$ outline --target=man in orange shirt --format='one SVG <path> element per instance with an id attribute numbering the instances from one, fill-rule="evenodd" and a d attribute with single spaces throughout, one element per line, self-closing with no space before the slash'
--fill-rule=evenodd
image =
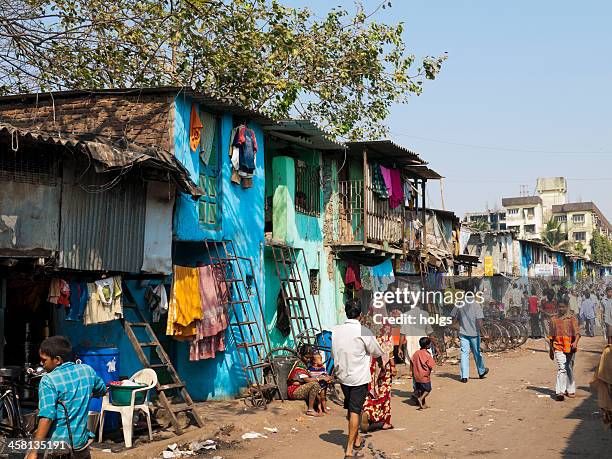
<path id="1" fill-rule="evenodd" d="M 550 359 L 556 361 L 558 368 L 556 386 L 556 401 L 563 401 L 565 396 L 571 398 L 575 397 L 576 384 L 573 371 L 578 342 L 580 338 L 579 329 L 579 325 L 576 317 L 569 312 L 569 306 L 564 302 L 560 302 L 557 307 L 557 314 L 551 318 L 550 336 L 548 337 L 550 345 L 549 353 Z"/>

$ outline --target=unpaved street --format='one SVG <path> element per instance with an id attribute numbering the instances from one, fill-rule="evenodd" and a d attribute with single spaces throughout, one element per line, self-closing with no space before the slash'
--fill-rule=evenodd
<path id="1" fill-rule="evenodd" d="M 411 381 L 401 377 L 394 383 L 392 418 L 395 430 L 375 432 L 367 435 L 368 443 L 388 457 L 510 457 L 517 458 L 591 457 L 596 458 L 608 457 L 612 448 L 612 433 L 604 432 L 595 402 L 590 393 L 588 384 L 604 343 L 601 337 L 582 339 L 576 366 L 578 391 L 575 399 L 557 403 L 549 396 L 554 393 L 555 367 L 548 357 L 543 341 L 529 341 L 521 350 L 487 356 L 487 364 L 491 369 L 490 376 L 483 380 L 472 378 L 467 385 L 458 382 L 458 365 L 447 364 L 436 369 L 430 398 L 431 409 L 419 411 L 407 402 Z M 212 451 L 206 457 L 220 456 L 224 458 L 343 458 L 342 445 L 346 439 L 343 411 L 335 406 L 332 414 L 316 419 L 304 417 L 298 402 L 275 403 L 267 411 L 247 410 L 240 402 L 202 404 L 202 412 L 210 423 L 210 428 L 184 434 L 182 442 L 211 438 L 220 426 L 233 426 L 225 437 L 227 441 L 238 440 L 245 431 L 254 431 L 265 434 L 267 438 L 241 441 L 235 446 Z M 143 446 L 126 453 L 130 457 L 153 457 L 176 438 Z M 278 427 L 278 433 L 272 433 L 263 427 Z M 103 453 L 96 453 L 96 457 L 109 457 Z M 366 457 L 373 456 L 369 449 Z"/>

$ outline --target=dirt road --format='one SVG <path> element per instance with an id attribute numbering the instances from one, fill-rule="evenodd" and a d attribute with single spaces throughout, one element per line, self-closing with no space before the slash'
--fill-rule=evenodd
<path id="1" fill-rule="evenodd" d="M 466 385 L 459 382 L 457 365 L 447 364 L 435 370 L 429 410 L 419 411 L 408 402 L 412 382 L 402 377 L 393 385 L 392 420 L 395 430 L 368 433 L 367 442 L 382 453 L 377 458 L 430 457 L 454 457 L 547 458 L 572 457 L 603 458 L 612 455 L 612 432 L 605 432 L 588 384 L 604 343 L 601 337 L 583 338 L 576 363 L 577 398 L 559 402 L 553 400 L 556 367 L 549 359 L 543 341 L 530 341 L 520 350 L 486 357 L 491 373 L 484 381 L 473 377 Z M 265 434 L 267 438 L 242 441 L 235 447 L 213 451 L 205 457 L 220 456 L 224 458 L 342 458 L 346 427 L 342 409 L 334 407 L 333 413 L 322 418 L 308 418 L 302 415 L 301 403 L 292 402 L 282 404 L 276 403 L 265 412 L 246 410 L 235 403 L 221 404 L 204 404 L 203 413 L 211 422 L 211 433 L 219 425 L 232 425 L 235 429 L 227 439 L 240 439 L 241 434 L 251 430 Z M 160 452 L 160 444 L 149 444 L 125 454 L 130 457 L 153 457 Z M 201 439 L 210 438 L 194 430 L 188 436 Z M 278 433 L 270 433 L 263 427 L 278 428 Z M 365 457 L 375 457 L 369 449 Z"/>

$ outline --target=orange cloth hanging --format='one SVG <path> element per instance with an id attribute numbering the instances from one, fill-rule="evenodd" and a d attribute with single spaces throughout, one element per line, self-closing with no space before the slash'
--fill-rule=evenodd
<path id="1" fill-rule="evenodd" d="M 192 151 L 196 151 L 200 143 L 201 139 L 201 132 L 203 125 L 201 121 L 197 112 L 195 104 L 193 104 L 191 109 L 190 122 L 190 147 Z"/>
<path id="2" fill-rule="evenodd" d="M 202 320 L 202 310 L 201 299 L 199 289 L 199 282 L 198 269 L 194 268 L 184 267 L 175 265 L 173 268 L 173 282 L 169 306 L 168 321 L 166 334 L 184 338 L 195 336 L 197 332 L 195 320 Z"/>

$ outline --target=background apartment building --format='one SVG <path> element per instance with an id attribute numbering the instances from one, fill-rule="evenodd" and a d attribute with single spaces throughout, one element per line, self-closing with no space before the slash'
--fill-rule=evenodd
<path id="1" fill-rule="evenodd" d="M 502 210 L 488 210 L 484 212 L 470 212 L 465 214 L 464 221 L 469 222 L 484 221 L 488 223 L 491 230 L 510 230 L 515 232 L 519 239 L 534 240 L 542 240 L 548 221 L 552 218 L 560 224 L 560 231 L 566 234 L 568 240 L 582 247 L 589 256 L 591 252 L 590 245 L 594 232 L 598 231 L 612 240 L 612 226 L 593 202 L 567 202 L 567 180 L 563 177 L 537 178 L 535 195 L 502 198 Z"/>
<path id="2" fill-rule="evenodd" d="M 488 224 L 490 230 L 498 231 L 501 230 L 506 230 L 506 210 L 488 210 L 483 212 L 469 212 L 465 213 L 464 220 L 466 222 L 474 223 L 477 222 L 484 222 Z"/>
<path id="3" fill-rule="evenodd" d="M 591 250 L 591 242 L 594 232 L 598 231 L 603 235 L 612 239 L 612 226 L 603 214 L 593 202 L 579 202 L 552 206 L 552 214 L 555 221 L 561 224 L 560 228 L 562 232 L 566 233 L 569 240 L 581 245 L 586 250 L 586 254 L 590 256 Z"/>
<path id="4" fill-rule="evenodd" d="M 545 224 L 543 217 L 544 212 L 543 207 L 543 202 L 540 196 L 525 196 L 521 197 L 502 198 L 502 205 L 506 211 L 506 228 L 515 232 L 520 239 L 533 239 L 541 237 L 541 233 Z"/>

